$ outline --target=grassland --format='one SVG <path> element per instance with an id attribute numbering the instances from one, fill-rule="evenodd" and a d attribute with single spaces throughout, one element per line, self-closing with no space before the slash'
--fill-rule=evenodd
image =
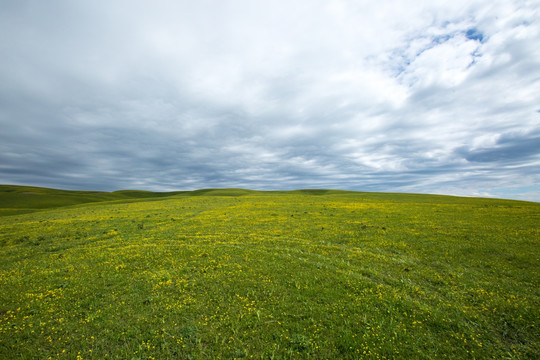
<path id="1" fill-rule="evenodd" d="M 443 359 L 540 359 L 539 323 L 540 315 L 540 204 L 516 201 L 422 195 L 365 193 L 313 190 L 286 192 L 259 192 L 237 189 L 205 190 L 160 194 L 144 192 L 88 193 L 0 186 L 0 293 L 0 358 L 18 359 L 252 359 Z"/>

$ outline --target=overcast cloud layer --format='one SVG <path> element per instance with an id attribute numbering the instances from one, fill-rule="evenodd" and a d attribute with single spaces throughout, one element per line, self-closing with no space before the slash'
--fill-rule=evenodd
<path id="1" fill-rule="evenodd" d="M 237 187 L 260 189 L 333 188 L 372 191 L 436 193 L 475 196 L 491 196 L 540 201 L 540 0 L 432 1 L 410 0 L 358 1 L 339 0 L 255 1 L 200 0 L 196 1 L 47 1 L 3 0 L 0 6 L 0 183 L 97 190 L 140 189 L 163 191 L 217 187 Z"/>

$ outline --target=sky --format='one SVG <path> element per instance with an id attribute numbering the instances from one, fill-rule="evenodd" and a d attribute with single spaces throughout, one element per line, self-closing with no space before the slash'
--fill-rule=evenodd
<path id="1" fill-rule="evenodd" d="M 540 201 L 540 0 L 363 0 L 196 0 L 91 0 L 0 0 L 0 183 L 104 191 L 135 189 L 158 191 L 232 187 L 266 190 L 325 188 L 365 191 L 427 193 L 505 198 Z"/>

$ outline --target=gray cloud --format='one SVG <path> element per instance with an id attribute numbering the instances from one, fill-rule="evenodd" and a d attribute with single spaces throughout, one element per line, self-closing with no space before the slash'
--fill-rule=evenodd
<path id="1" fill-rule="evenodd" d="M 494 146 L 475 149 L 461 149 L 457 153 L 462 153 L 467 161 L 473 162 L 494 163 L 508 163 L 518 165 L 524 163 L 529 163 L 535 160 L 540 160 L 540 136 L 532 136 L 527 134 L 525 135 L 506 135 L 497 140 Z"/>
<path id="2" fill-rule="evenodd" d="M 379 191 L 403 191 L 508 197 L 539 201 L 539 160 L 540 26 L 537 5 L 526 1 L 461 1 L 425 4 L 395 0 L 389 5 L 339 1 L 256 2 L 244 1 L 127 1 L 78 3 L 60 1 L 4 1 L 0 7 L 0 182 L 81 189 L 110 190 L 130 188 L 162 190 L 236 186 L 258 189 L 284 189 L 316 187 Z"/>

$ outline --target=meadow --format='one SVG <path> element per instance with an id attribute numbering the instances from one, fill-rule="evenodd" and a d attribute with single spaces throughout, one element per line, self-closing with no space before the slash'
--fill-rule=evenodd
<path id="1" fill-rule="evenodd" d="M 235 189 L 212 189 L 189 192 L 157 193 L 131 191 L 111 193 L 79 192 L 2 185 L 0 189 L 0 291 L 0 359 L 362 359 L 540 359 L 540 203 L 507 200 L 426 195 L 370 193 L 323 190 L 263 192 Z"/>

